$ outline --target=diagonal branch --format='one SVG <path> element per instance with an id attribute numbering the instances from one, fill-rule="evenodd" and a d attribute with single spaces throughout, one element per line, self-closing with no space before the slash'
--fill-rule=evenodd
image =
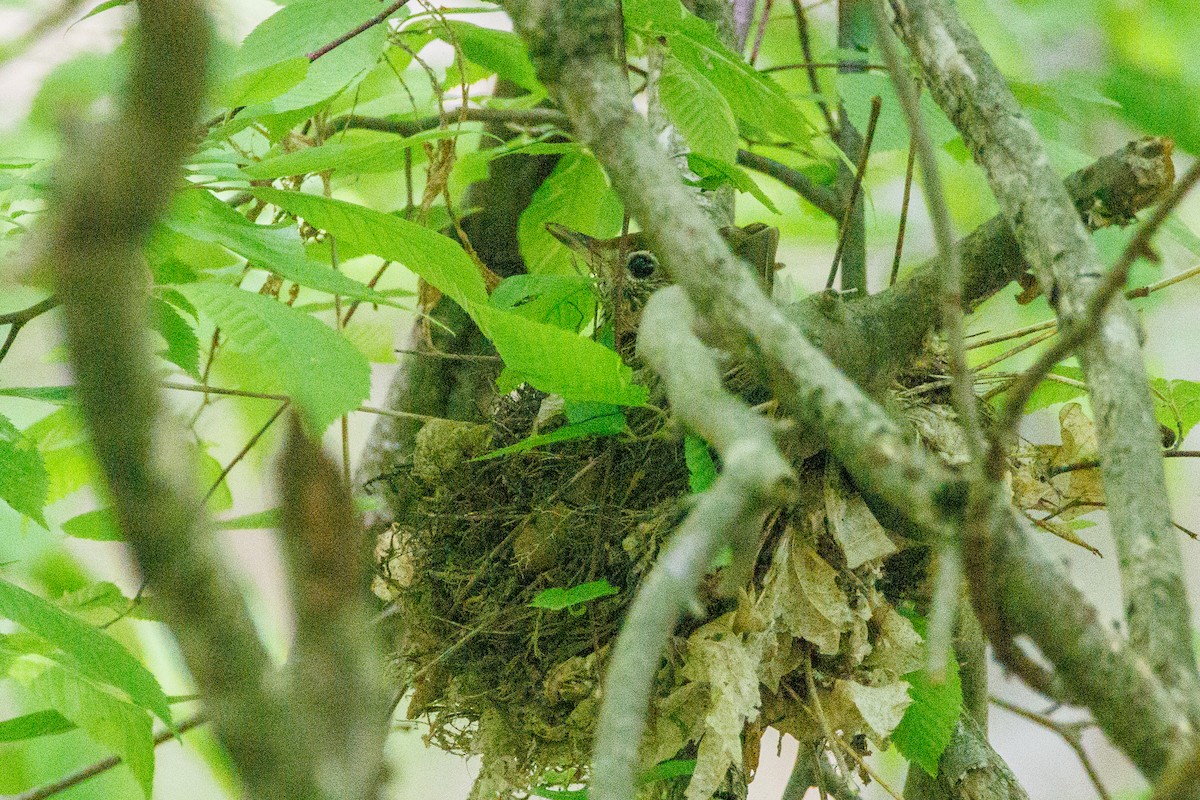
<path id="1" fill-rule="evenodd" d="M 179 183 L 179 167 L 193 143 L 190 133 L 203 101 L 210 30 L 201 3 L 190 0 L 140 0 L 138 34 L 128 92 L 118 118 L 65 157 L 45 221 L 44 249 L 34 256 L 53 271 L 80 403 L 120 526 L 146 579 L 159 598 L 221 742 L 237 766 L 247 797 L 289 800 L 368 797 L 376 782 L 382 749 L 360 733 L 334 741 L 338 729 L 312 723 L 295 707 L 309 696 L 281 682 L 210 535 L 201 501 L 178 450 L 184 438 L 173 431 L 159 401 L 156 369 L 146 333 L 146 284 L 141 249 Z M 332 698 L 349 709 L 362 709 L 354 676 L 340 675 L 342 690 Z M 375 724 L 380 741 L 387 728 L 382 712 L 373 717 L 362 713 L 360 725 Z M 309 486 L 303 508 L 321 508 L 321 496 Z M 327 534 L 330 546 L 346 544 L 335 533 L 312 528 L 309 535 Z M 357 755 L 339 758 L 338 747 L 362 746 Z M 355 631 L 343 614 L 339 621 L 346 632 Z M 379 693 L 378 709 L 386 709 L 386 695 Z"/>
<path id="2" fill-rule="evenodd" d="M 639 352 L 663 379 L 674 409 L 685 423 L 716 447 L 724 468 L 713 486 L 702 494 L 640 588 L 614 647 L 603 690 L 604 700 L 597 725 L 591 792 L 597 798 L 633 798 L 638 779 L 639 751 L 656 673 L 669 639 L 682 615 L 697 605 L 696 590 L 721 546 L 731 544 L 735 555 L 728 586 L 743 585 L 752 569 L 765 513 L 788 500 L 795 490 L 795 474 L 774 443 L 769 422 L 756 414 L 723 387 L 721 371 L 712 352 L 693 334 L 694 312 L 679 287 L 668 287 L 652 296 L 643 313 L 642 335 L 638 340 Z"/>
<path id="3" fill-rule="evenodd" d="M 958 529 L 964 496 L 962 481 L 910 443 L 886 414 L 807 340 L 763 295 L 749 269 L 734 259 L 715 229 L 687 193 L 667 155 L 657 147 L 644 120 L 634 112 L 627 85 L 612 58 L 614 27 L 603 6 L 555 0 L 510 0 L 505 4 L 548 87 L 558 95 L 577 135 L 605 165 L 619 194 L 647 233 L 655 251 L 687 295 L 713 342 L 762 366 L 772 379 L 778 396 L 798 422 L 821 439 L 872 500 L 887 507 L 910 534 L 932 544 Z M 1078 702 L 1091 706 L 1101 726 L 1147 775 L 1157 775 L 1190 732 L 1189 724 L 1162 686 L 1124 646 L 1098 624 L 1096 612 L 1057 569 L 1034 549 L 1006 506 L 992 518 L 995 540 L 992 584 L 1001 587 L 1004 612 L 1062 673 L 1060 689 Z M 595 793 L 601 800 L 624 800 L 628 795 Z M 653 628 L 659 623 L 653 618 L 641 621 Z"/>
<path id="4" fill-rule="evenodd" d="M 1089 299 L 1104 279 L 1095 250 L 1031 123 L 1025 118 L 994 63 L 946 0 L 895 0 L 896 28 L 920 65 L 932 95 L 954 123 L 988 176 L 989 182 L 1023 252 L 1066 330 L 1087 317 Z M 1182 575 L 1182 558 L 1171 518 L 1152 399 L 1143 363 L 1138 322 L 1124 298 L 1115 298 L 1101 320 L 1102 335 L 1083 342 L 1078 352 L 1090 389 L 1102 459 L 1101 471 L 1117 548 L 1131 641 L 1165 683 L 1191 690 L 1197 683 L 1188 605 Z"/>

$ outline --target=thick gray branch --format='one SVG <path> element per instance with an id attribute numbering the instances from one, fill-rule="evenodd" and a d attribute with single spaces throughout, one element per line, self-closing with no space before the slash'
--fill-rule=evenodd
<path id="1" fill-rule="evenodd" d="M 1023 252 L 1065 327 L 1086 313 L 1088 299 L 1104 278 L 1096 252 L 1031 123 L 1025 118 L 994 63 L 946 0 L 906 0 L 894 3 L 897 30 L 921 66 L 931 93 L 959 130 L 988 176 L 989 182 Z M 1132 310 L 1123 298 L 1116 298 L 1102 322 L 1100 334 L 1084 344 L 1079 351 L 1095 411 L 1107 505 L 1116 544 L 1132 643 L 1169 686 L 1195 687 L 1196 668 L 1178 539 L 1172 526 L 1155 417 L 1140 346 L 1140 331 Z"/>
<path id="2" fill-rule="evenodd" d="M 599 800 L 626 800 L 634 796 L 637 784 L 639 752 L 655 677 L 668 642 L 682 614 L 697 605 L 696 590 L 719 548 L 729 543 L 734 549 L 733 575 L 726 585 L 739 586 L 750 576 L 764 515 L 794 493 L 795 475 L 775 445 L 769 423 L 723 388 L 721 371 L 714 356 L 692 332 L 695 315 L 679 287 L 668 287 L 653 295 L 644 311 L 638 351 L 663 379 L 674 410 L 686 424 L 715 446 L 721 458 L 722 470 L 714 485 L 703 493 L 638 591 L 615 645 L 605 679 L 602 710 L 597 724 L 591 795 Z"/>
<path id="3" fill-rule="evenodd" d="M 250 798 L 367 797 L 366 793 L 345 794 L 346 776 L 330 759 L 312 759 L 308 740 L 328 733 L 319 726 L 301 733 L 287 696 L 269 679 L 274 669 L 205 523 L 204 508 L 186 467 L 191 461 L 182 432 L 173 431 L 159 404 L 157 371 L 147 335 L 146 280 L 140 249 L 180 183 L 178 169 L 188 149 L 203 97 L 210 31 L 200 3 L 189 0 L 141 0 L 132 77 L 120 115 L 90 142 L 78 142 L 63 161 L 41 240 L 46 249 L 38 257 L 52 268 L 64 313 L 67 338 L 79 399 L 120 526 L 179 643 L 220 740 L 232 756 Z M 381 734 L 387 730 L 381 711 L 374 720 Z M 357 758 L 378 758 L 378 751 Z"/>

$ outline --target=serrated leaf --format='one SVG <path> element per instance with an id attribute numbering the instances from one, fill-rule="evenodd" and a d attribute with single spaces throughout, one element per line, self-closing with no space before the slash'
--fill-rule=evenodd
<path id="1" fill-rule="evenodd" d="M 623 7 L 627 26 L 632 30 L 665 37 L 672 55 L 695 70 L 713 84 L 724 98 L 738 119 L 757 129 L 765 129 L 791 141 L 812 133 L 812 125 L 780 85 L 751 67 L 740 55 L 730 50 L 722 43 L 711 25 L 679 7 L 676 11 L 670 8 L 671 3 L 631 2 Z"/>
<path id="2" fill-rule="evenodd" d="M 487 303 L 487 292 L 478 268 L 462 248 L 449 238 L 412 222 L 345 201 L 263 187 L 255 187 L 254 191 L 260 198 L 302 218 L 355 248 L 401 264 L 412 271 L 463 307 L 472 302 Z"/>
<path id="3" fill-rule="evenodd" d="M 474 304 L 466 309 L 486 337 L 491 340 L 507 366 L 536 388 L 571 400 L 599 402 L 625 406 L 639 406 L 646 402 L 649 393 L 645 387 L 634 383 L 632 369 L 624 364 L 617 353 L 592 340 L 554 326 L 537 323 L 522 317 L 478 304 Z"/>
<path id="4" fill-rule="evenodd" d="M 623 412 L 618 408 L 613 407 L 613 411 L 560 427 L 549 433 L 530 436 L 512 445 L 489 452 L 472 460 L 481 461 L 514 454 L 551 444 L 587 437 L 615 435 L 623 432 L 626 428 L 626 420 Z"/>
<path id="5" fill-rule="evenodd" d="M 750 194 L 769 210 L 777 214 L 781 213 L 769 197 L 749 174 L 735 164 L 709 158 L 698 153 L 688 153 L 687 160 L 689 169 L 700 178 L 699 185 L 702 189 L 711 190 L 727 184 L 741 192 Z"/>
<path id="6" fill-rule="evenodd" d="M 933 777 L 937 777 L 939 760 L 949 742 L 962 711 L 963 698 L 957 659 L 951 651 L 948 655 L 944 681 L 940 684 L 932 684 L 925 669 L 904 676 L 909 685 L 908 693 L 913 702 L 906 710 L 902 719 L 891 735 L 891 741 L 906 758 L 919 766 Z M 917 619 L 913 623 L 920 633 L 924 633 L 923 620 Z"/>
<path id="7" fill-rule="evenodd" d="M 348 143 L 340 139 L 333 139 L 320 145 L 273 156 L 248 165 L 242 170 L 253 180 L 267 180 L 332 170 L 342 174 L 364 174 L 395 171 L 404 167 L 404 152 L 425 142 L 457 137 L 462 133 L 455 129 L 434 129 L 403 138 L 378 141 Z"/>
<path id="8" fill-rule="evenodd" d="M 84 676 L 122 690 L 138 705 L 154 713 L 167 724 L 171 725 L 171 714 L 167 699 L 154 676 L 123 646 L 105 633 L 78 620 L 49 602 L 13 584 L 0 580 L 0 615 L 15 622 L 60 649 L 70 657 L 71 662 Z"/>
<path id="9" fill-rule="evenodd" d="M 520 215 L 518 237 L 521 253 L 529 272 L 536 275 L 548 274 L 579 275 L 574 252 L 546 230 L 546 223 L 554 222 L 578 232 L 601 239 L 619 235 L 622 222 L 622 207 L 615 193 L 608 184 L 603 170 L 592 155 L 578 152 L 564 154 L 551 173 L 536 190 L 528 206 Z M 581 271 L 586 273 L 589 265 L 584 264 Z"/>
<path id="10" fill-rule="evenodd" d="M 44 512 L 50 479 L 42 457 L 35 444 L 13 425 L 7 417 L 0 415 L 0 498 L 15 510 L 32 519 L 44 528 L 49 528 L 44 517 Z"/>
<path id="11" fill-rule="evenodd" d="M 249 264 L 310 288 L 348 298 L 399 307 L 394 301 L 325 264 L 311 260 L 305 250 L 295 225 L 271 226 L 254 224 L 205 190 L 197 190 L 180 193 L 166 222 L 167 227 L 182 235 L 199 241 L 219 244 L 247 260 Z"/>
<path id="12" fill-rule="evenodd" d="M 414 223 L 355 204 L 314 195 L 263 188 L 254 189 L 260 197 L 303 218 L 360 249 L 403 264 L 464 308 L 494 345 L 508 367 L 541 390 L 575 400 L 605 402 L 620 405 L 642 405 L 647 397 L 646 389 L 633 383 L 632 372 L 614 351 L 571 332 L 489 307 L 486 287 L 477 265 L 455 241 Z"/>
<path id="13" fill-rule="evenodd" d="M 692 151 L 706 157 L 732 163 L 736 159 L 738 140 L 736 119 L 727 101 L 710 81 L 697 70 L 675 58 L 667 58 L 664 64 L 658 88 L 661 100 L 670 118 Z"/>
<path id="14" fill-rule="evenodd" d="M 593 600 L 617 594 L 619 590 L 604 579 L 567 588 L 555 587 L 544 590 L 535 596 L 530 603 L 531 607 L 554 611 L 568 609 L 584 604 Z"/>
<path id="15" fill-rule="evenodd" d="M 332 41 L 378 14 L 381 7 L 376 0 L 299 0 L 285 6 L 258 25 L 243 41 L 237 55 L 236 78 L 267 71 L 283 63 L 291 65 Z M 263 108 L 248 110 L 248 117 L 304 109 L 333 97 L 360 79 L 379 57 L 387 42 L 387 25 L 374 25 L 308 65 L 301 80 L 290 86 L 280 81 L 270 81 L 273 89 L 284 88 L 282 92 L 259 92 L 254 101 L 268 101 Z M 232 106 L 238 98 L 227 98 Z"/>
<path id="16" fill-rule="evenodd" d="M 516 33 L 483 27 L 460 21 L 448 21 L 444 24 L 451 31 L 448 35 L 443 30 L 439 35 L 449 43 L 457 42 L 467 59 L 482 66 L 535 95 L 544 94 L 545 90 L 538 78 L 523 40 Z"/>
<path id="17" fill-rule="evenodd" d="M 74 730 L 77 726 L 58 712 L 53 710 L 43 710 L 0 721 L 0 742 L 12 742 L 54 735 Z"/>
<path id="18" fill-rule="evenodd" d="M 596 301 L 591 279 L 577 275 L 540 275 L 520 274 L 504 279 L 492 293 L 489 303 L 493 307 L 529 318 L 534 321 L 553 325 L 576 333 L 594 318 Z"/>
<path id="19" fill-rule="evenodd" d="M 16 387 L 0 388 L 0 396 L 7 396 L 52 403 L 60 405 L 73 404 L 76 400 L 73 386 L 48 386 L 46 387 Z"/>
<path id="20" fill-rule="evenodd" d="M 199 341 L 193 328 L 173 306 L 155 295 L 151 300 L 154 327 L 166 342 L 166 349 L 159 354 L 168 361 L 181 369 L 196 380 L 200 380 L 199 361 Z"/>
<path id="21" fill-rule="evenodd" d="M 56 709 L 64 718 L 82 729 L 94 740 L 112 750 L 130 768 L 148 800 L 153 790 L 154 758 L 153 728 L 150 716 L 146 711 L 115 697 L 84 678 L 56 665 L 45 667 L 32 681 L 29 688 L 39 701 Z"/>
<path id="22" fill-rule="evenodd" d="M 689 474 L 689 487 L 692 493 L 699 493 L 708 489 L 716 479 L 717 471 L 707 443 L 702 438 L 689 433 L 684 440 L 685 461 Z"/>
<path id="23" fill-rule="evenodd" d="M 1156 416 L 1161 424 L 1176 434 L 1178 444 L 1182 443 L 1190 431 L 1200 420 L 1200 383 L 1179 379 L 1171 380 L 1156 378 L 1151 380 L 1151 385 L 1155 392 L 1154 398 L 1155 402 Z"/>
<path id="24" fill-rule="evenodd" d="M 242 387 L 264 390 L 280 387 L 304 414 L 314 430 L 321 431 L 336 418 L 357 408 L 368 397 L 370 389 L 370 366 L 363 355 L 335 331 L 313 318 L 268 297 L 222 284 L 198 283 L 175 287 L 219 326 L 227 337 L 227 348 L 241 353 L 262 366 L 261 377 L 266 386 Z"/>

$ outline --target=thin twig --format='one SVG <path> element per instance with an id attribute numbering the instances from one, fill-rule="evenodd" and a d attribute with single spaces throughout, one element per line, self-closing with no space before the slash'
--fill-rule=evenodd
<path id="1" fill-rule="evenodd" d="M 1055 733 L 1075 752 L 1101 800 L 1111 800 L 1111 796 L 1099 776 L 1082 744 L 1082 732 L 1096 725 L 1093 721 L 1086 721 L 1071 723 L 1061 723 L 1045 715 L 1034 712 L 993 696 L 989 699 L 993 705 L 1015 714 Z"/>
<path id="2" fill-rule="evenodd" d="M 246 456 L 273 424 L 284 412 L 290 405 L 290 401 L 284 400 L 272 415 L 246 443 L 226 466 L 221 471 L 204 496 L 202 503 L 206 503 L 213 496 L 232 469 L 237 464 Z"/>
<path id="3" fill-rule="evenodd" d="M 889 280 L 889 286 L 895 284 L 898 277 L 906 231 L 907 219 L 911 193 L 916 151 L 915 146 L 910 142 L 907 160 L 904 189 L 894 257 Z"/>
<path id="4" fill-rule="evenodd" d="M 814 206 L 835 220 L 840 219 L 842 207 L 836 191 L 826 186 L 816 184 L 804 174 L 768 157 L 746 150 L 738 150 L 737 163 L 773 178 L 791 189 Z"/>
<path id="5" fill-rule="evenodd" d="M 1045 322 L 1035 324 L 1001 334 L 982 340 L 970 343 L 966 346 L 968 350 L 976 349 L 1022 337 L 1032 334 L 1055 329 L 1057 325 L 1057 320 L 1050 320 Z"/>
<path id="6" fill-rule="evenodd" d="M 850 222 L 855 208 L 867 165 L 871 146 L 882 103 L 880 96 L 872 97 L 870 115 L 866 135 L 861 148 L 854 178 L 841 222 L 839 239 L 827 281 L 826 290 L 832 289 L 847 241 L 851 226 Z"/>
<path id="7" fill-rule="evenodd" d="M 1004 361 L 1013 356 L 1047 340 L 1055 335 L 1055 330 L 1051 329 L 1045 331 L 1041 334 L 1030 339 L 974 367 L 973 371 L 977 373 Z"/>
<path id="8" fill-rule="evenodd" d="M 55 296 L 51 296 L 34 305 L 22 310 L 0 314 L 0 325 L 11 325 L 4 342 L 0 347 L 0 361 L 4 360 L 21 330 L 25 325 L 37 317 L 55 308 L 60 303 Z"/>
<path id="9" fill-rule="evenodd" d="M 313 62 L 371 28 L 385 21 L 394 13 L 404 6 L 409 0 L 396 0 L 383 11 L 355 28 L 314 51 L 307 53 L 305 57 L 309 62 Z"/>
<path id="10" fill-rule="evenodd" d="M 749 60 L 749 65 L 754 66 L 758 57 L 762 43 L 764 39 L 768 22 L 773 4 L 773 0 L 765 0 L 755 40 Z"/>
<path id="11" fill-rule="evenodd" d="M 404 349 L 396 348 L 394 352 L 400 354 L 460 361 L 497 362 L 503 361 L 499 355 L 472 354 L 458 354 L 435 351 Z"/>
<path id="12" fill-rule="evenodd" d="M 803 65 L 806 70 L 811 88 L 817 100 L 818 105 L 827 123 L 829 132 L 835 131 L 836 126 L 828 105 L 822 97 L 820 85 L 816 71 L 817 65 L 813 60 L 810 38 L 805 11 L 801 0 L 792 0 L 799 41 L 805 60 Z M 835 68 L 841 67 L 837 62 L 827 66 Z"/>
<path id="13" fill-rule="evenodd" d="M 829 744 L 829 748 L 838 764 L 839 771 L 844 778 L 849 780 L 852 773 L 848 769 L 841 753 L 840 743 L 824 712 L 818 693 L 814 678 L 810 652 L 805 650 L 804 672 L 808 698 L 812 704 L 812 709 Z"/>
<path id="14" fill-rule="evenodd" d="M 16 796 L 12 800 L 44 800 L 74 787 L 123 763 L 121 756 L 110 756 L 52 783 Z M 177 725 L 174 731 L 165 729 L 154 736 L 154 746 L 159 745 L 208 722 L 204 715 L 200 714 Z"/>
<path id="15" fill-rule="evenodd" d="M 997 422 L 997 430 L 1004 435 L 1013 430 L 1027 402 L 1046 375 L 1062 360 L 1072 353 L 1091 336 L 1098 334 L 1104 313 L 1113 297 L 1124 287 L 1130 269 L 1136 260 L 1149 252 L 1150 240 L 1178 204 L 1200 179 L 1200 160 L 1183 176 L 1164 200 L 1157 206 L 1153 215 L 1137 231 L 1103 281 L 1088 300 L 1084 314 L 1063 330 L 1061 336 L 1018 380 L 1010 390 L 1008 399 Z"/>
<path id="16" fill-rule="evenodd" d="M 1048 477 L 1052 478 L 1065 473 L 1082 470 L 1098 468 L 1100 464 L 1099 459 L 1089 459 L 1069 464 L 1052 467 L 1048 472 Z M 1162 454 L 1163 458 L 1200 458 L 1200 450 L 1181 450 L 1165 449 Z"/>
<path id="17" fill-rule="evenodd" d="M 814 68 L 816 69 L 837 68 L 842 65 L 837 62 L 816 62 L 806 61 L 803 62 L 775 65 L 759 68 L 759 72 L 766 73 Z M 887 67 L 883 65 L 865 63 L 860 65 L 862 69 L 871 70 L 887 71 Z"/>
<path id="18" fill-rule="evenodd" d="M 441 113 L 413 119 L 393 119 L 385 117 L 373 117 L 350 114 L 335 118 L 329 124 L 335 132 L 348 128 L 362 129 L 408 136 L 458 122 L 472 122 L 515 125 L 529 127 L 553 126 L 568 129 L 569 123 L 565 114 L 555 109 L 542 108 L 518 109 L 481 108 L 465 106 L 456 109 L 451 109 Z"/>

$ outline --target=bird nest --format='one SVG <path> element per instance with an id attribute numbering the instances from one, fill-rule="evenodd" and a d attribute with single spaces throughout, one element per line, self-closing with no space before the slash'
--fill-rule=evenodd
<path id="1" fill-rule="evenodd" d="M 499 400 L 486 424 L 429 421 L 418 436 L 411 463 L 385 477 L 408 501 L 378 544 L 376 591 L 394 604 L 399 627 L 397 657 L 404 683 L 412 692 L 406 713 L 427 723 L 427 741 L 450 752 L 483 756 L 484 771 L 474 796 L 495 796 L 586 783 L 604 670 L 625 611 L 664 542 L 689 509 L 697 455 L 669 416 L 651 408 L 626 410 L 628 428 L 619 435 L 565 441 L 533 449 L 495 453 L 557 424 L 546 415 L 553 398 L 524 386 Z M 912 701 L 905 677 L 924 666 L 921 639 L 910 620 L 926 595 L 927 552 L 882 527 L 839 469 L 824 453 L 793 453 L 801 487 L 797 502 L 765 519 L 754 578 L 733 597 L 719 596 L 719 563 L 699 593 L 703 612 L 676 631 L 657 676 L 641 760 L 648 776 L 662 779 L 651 789 L 703 800 L 753 775 L 761 733 L 767 725 L 797 737 L 805 753 L 832 747 L 851 769 L 872 747 L 886 746 Z M 961 434 L 937 391 L 894 402 L 915 438 L 953 463 L 962 451 Z M 596 585 L 616 590 L 571 604 L 569 591 L 547 604 L 545 591 Z"/>

